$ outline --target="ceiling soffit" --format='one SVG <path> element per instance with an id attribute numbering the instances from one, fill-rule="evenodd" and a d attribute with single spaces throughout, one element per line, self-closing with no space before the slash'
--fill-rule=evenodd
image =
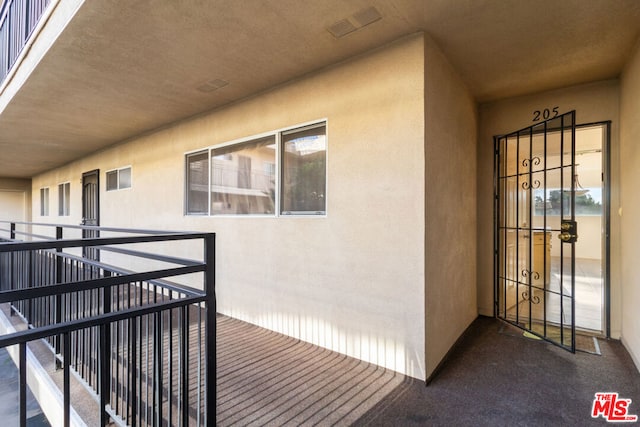
<path id="1" fill-rule="evenodd" d="M 427 31 L 438 44 L 480 103 L 486 101 L 617 76 L 636 40 L 640 26 L 640 1 L 577 0 L 524 2 L 506 2 L 502 0 L 414 0 L 301 2 L 297 0 L 227 2 L 223 4 L 200 1 L 186 3 L 156 0 L 142 1 L 86 2 L 0 116 L 0 148 L 5 154 L 0 159 L 0 176 L 29 177 L 128 138 L 184 118 L 219 107 L 418 31 Z M 337 23 L 348 30 L 342 38 L 334 36 Z"/>

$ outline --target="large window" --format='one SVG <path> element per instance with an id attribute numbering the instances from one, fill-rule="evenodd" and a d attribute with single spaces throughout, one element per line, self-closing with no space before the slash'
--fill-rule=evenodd
<path id="1" fill-rule="evenodd" d="M 192 215 L 293 215 L 324 214 L 326 202 L 326 125 L 324 122 L 315 125 L 283 131 L 231 144 L 226 144 L 186 155 L 186 213 Z"/>
<path id="2" fill-rule="evenodd" d="M 243 143 L 211 150 L 211 208 L 210 213 L 214 215 L 225 214 L 262 214 L 273 215 L 275 211 L 275 175 L 276 149 L 275 136 L 268 136 Z"/>
<path id="3" fill-rule="evenodd" d="M 41 188 L 40 191 L 40 215 L 43 216 L 48 216 L 49 214 L 49 188 Z"/>
<path id="4" fill-rule="evenodd" d="M 70 216 L 70 183 L 65 183 L 58 185 L 58 216 Z"/>

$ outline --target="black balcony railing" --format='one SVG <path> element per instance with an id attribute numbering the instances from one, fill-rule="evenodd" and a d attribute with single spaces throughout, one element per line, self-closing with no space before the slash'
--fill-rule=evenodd
<path id="1" fill-rule="evenodd" d="M 4 81 L 15 62 L 22 51 L 51 0 L 0 0 L 1 3 L 0 8 L 0 84 Z"/>
<path id="2" fill-rule="evenodd" d="M 215 235 L 210 233 L 180 233 L 100 228 L 100 238 L 62 238 L 66 235 L 94 227 L 17 223 L 23 230 L 16 230 L 16 223 L 0 222 L 0 232 L 6 235 L 0 245 L 0 303 L 11 303 L 11 312 L 23 316 L 30 329 L 0 337 L 0 347 L 19 345 L 21 424 L 26 423 L 26 344 L 36 340 L 46 340 L 63 372 L 64 425 L 69 425 L 70 391 L 70 374 L 72 369 L 98 397 L 101 425 L 106 425 L 113 420 L 122 425 L 215 425 Z M 173 247 L 186 247 L 202 255 L 200 261 L 167 255 Z M 81 257 L 83 249 L 92 248 L 101 252 L 100 262 Z M 55 240 L 26 230 L 54 229 Z M 201 290 L 193 286 L 200 283 Z"/>

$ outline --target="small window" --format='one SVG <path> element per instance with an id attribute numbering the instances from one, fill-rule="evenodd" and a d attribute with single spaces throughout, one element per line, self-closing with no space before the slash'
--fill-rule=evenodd
<path id="1" fill-rule="evenodd" d="M 106 173 L 107 191 L 117 190 L 118 188 L 118 174 L 117 170 L 115 170 Z"/>
<path id="2" fill-rule="evenodd" d="M 208 214 L 208 197 L 209 151 L 195 153 L 187 156 L 187 214 Z"/>
<path id="3" fill-rule="evenodd" d="M 324 214 L 326 209 L 326 125 L 303 128 L 283 133 L 282 138 L 282 214 Z"/>
<path id="4" fill-rule="evenodd" d="M 70 216 L 70 183 L 64 183 L 58 185 L 58 216 Z"/>
<path id="5" fill-rule="evenodd" d="M 41 188 L 40 191 L 40 215 L 43 216 L 48 216 L 49 214 L 49 188 Z"/>
<path id="6" fill-rule="evenodd" d="M 118 188 L 120 189 L 124 189 L 131 188 L 132 184 L 131 173 L 131 169 L 129 166 L 128 168 L 120 169 L 118 172 Z"/>
<path id="7" fill-rule="evenodd" d="M 126 167 L 106 172 L 106 190 L 111 191 L 130 188 L 132 187 L 132 174 L 131 167 Z"/>

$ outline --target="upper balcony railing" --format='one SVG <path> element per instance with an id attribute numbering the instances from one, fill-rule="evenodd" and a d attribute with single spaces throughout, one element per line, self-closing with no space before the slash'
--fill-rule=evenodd
<path id="1" fill-rule="evenodd" d="M 0 9 L 0 85 L 5 80 L 28 41 L 31 35 L 51 0 L 3 0 Z"/>
<path id="2" fill-rule="evenodd" d="M 64 425 L 70 424 L 70 371 L 81 380 L 99 400 L 100 423 L 137 426 L 186 425 L 215 425 L 215 339 L 216 317 L 215 290 L 215 235 L 211 233 L 182 233 L 49 224 L 0 222 L 0 304 L 10 303 L 11 311 L 24 319 L 28 325 L 27 330 L 0 336 L 0 348 L 18 344 L 19 352 L 21 426 L 26 423 L 26 344 L 40 339 L 50 348 L 63 372 Z M 175 252 L 196 254 L 191 258 L 173 256 Z M 90 234 L 97 237 L 77 237 L 81 234 Z"/>

